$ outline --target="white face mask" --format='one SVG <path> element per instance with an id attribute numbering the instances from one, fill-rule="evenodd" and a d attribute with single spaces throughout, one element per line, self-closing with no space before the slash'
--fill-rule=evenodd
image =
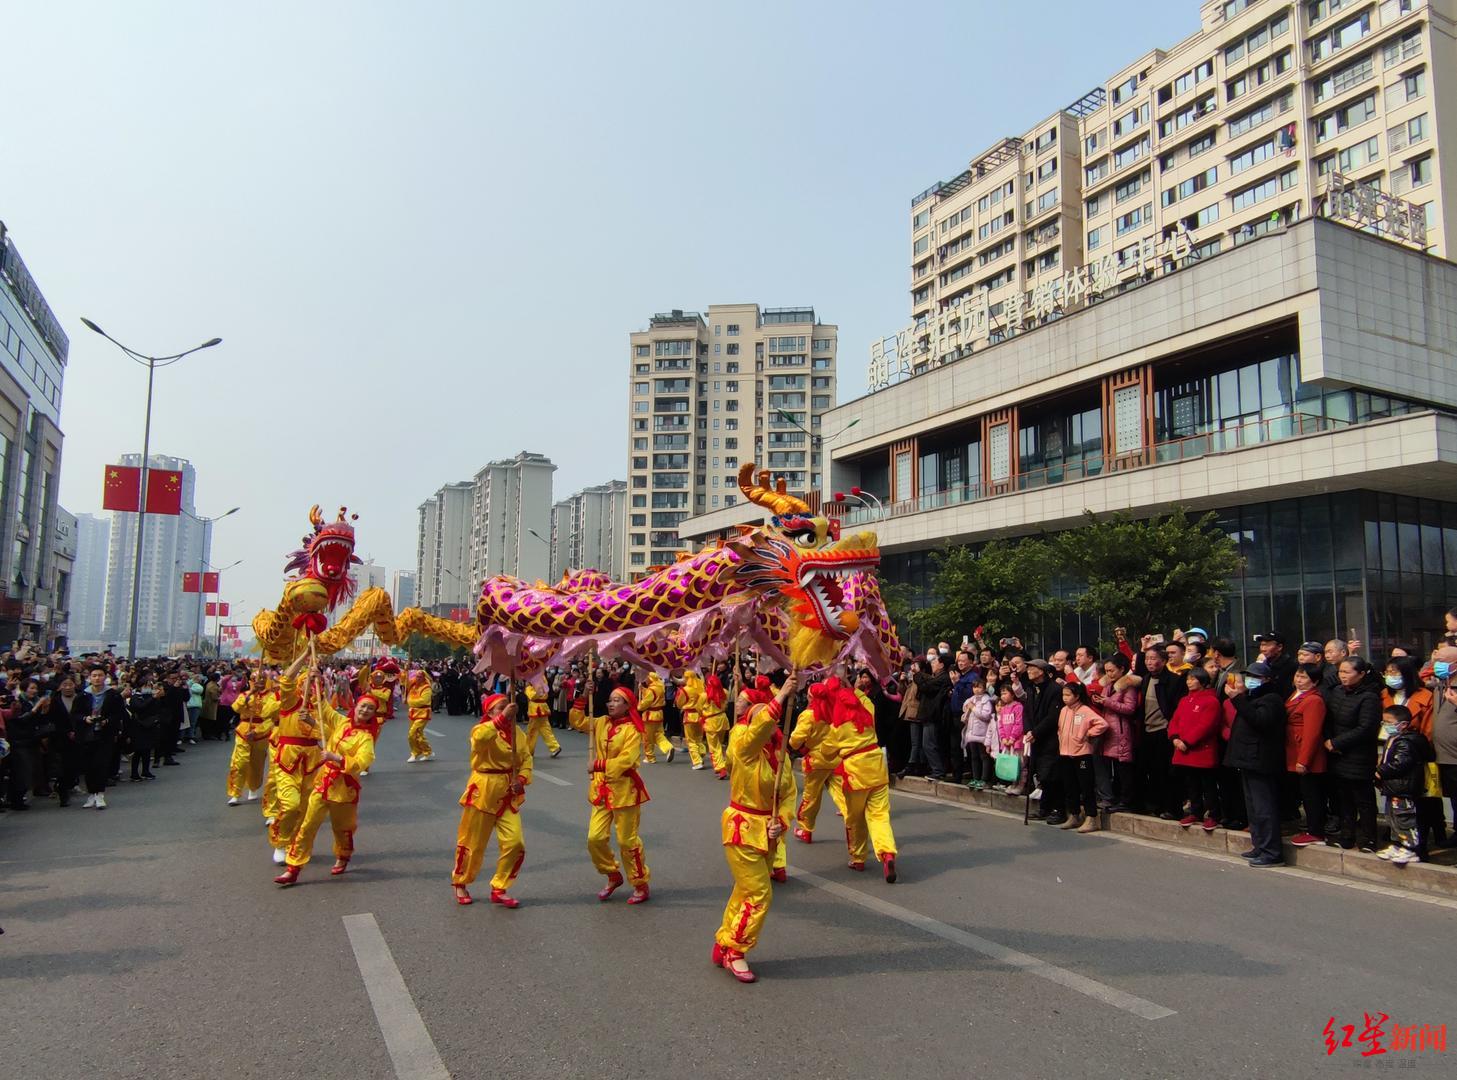
<path id="1" fill-rule="evenodd" d="M 934 661 L 937 657 L 939 655 L 933 652 L 926 655 L 926 660 L 929 664 Z"/>

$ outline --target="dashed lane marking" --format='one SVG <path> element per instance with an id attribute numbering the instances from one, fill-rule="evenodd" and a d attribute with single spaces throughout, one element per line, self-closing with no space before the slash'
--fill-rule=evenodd
<path id="1" fill-rule="evenodd" d="M 451 1080 L 451 1075 L 446 1068 L 413 1000 L 372 912 L 343 917 L 343 922 L 398 1080 Z"/>

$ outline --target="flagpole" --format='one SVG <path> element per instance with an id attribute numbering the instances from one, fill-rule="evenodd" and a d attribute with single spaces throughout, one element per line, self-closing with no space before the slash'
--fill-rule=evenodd
<path id="1" fill-rule="evenodd" d="M 149 467 L 149 451 L 154 379 L 156 363 L 155 358 L 147 358 L 148 375 L 138 510 L 128 643 L 128 660 L 135 660 L 137 655 L 137 638 L 139 614 L 139 597 L 142 569 Z"/>

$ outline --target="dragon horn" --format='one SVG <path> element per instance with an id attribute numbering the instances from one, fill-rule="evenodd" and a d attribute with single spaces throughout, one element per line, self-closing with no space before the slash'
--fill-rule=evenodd
<path id="1" fill-rule="evenodd" d="M 321 527 L 324 521 L 319 504 L 314 504 L 309 511 L 309 519 L 311 524 L 316 528 Z"/>
<path id="2" fill-rule="evenodd" d="M 808 504 L 786 493 L 786 482 L 782 477 L 777 480 L 773 489 L 766 487 L 770 480 L 769 470 L 758 471 L 757 483 L 753 483 L 756 465 L 750 461 L 740 468 L 738 479 L 740 489 L 747 499 L 770 510 L 777 515 L 792 513 L 810 513 L 810 508 Z"/>

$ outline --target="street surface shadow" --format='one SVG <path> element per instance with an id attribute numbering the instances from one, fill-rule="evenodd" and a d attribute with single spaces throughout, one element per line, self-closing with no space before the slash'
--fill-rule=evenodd
<path id="1" fill-rule="evenodd" d="M 128 896 L 112 894 L 93 894 L 45 898 L 40 897 L 4 906 L 7 918 L 41 921 L 54 920 L 78 913 L 87 914 L 96 912 L 151 908 L 180 905 L 181 900 L 166 900 L 151 896 Z"/>
<path id="2" fill-rule="evenodd" d="M 42 978 L 49 982 L 68 975 L 93 976 L 125 972 L 138 966 L 172 960 L 183 954 L 180 948 L 164 949 L 150 946 L 125 948 L 113 950 L 92 950 L 8 956 L 5 964 L 0 967 L 0 980 Z"/>

